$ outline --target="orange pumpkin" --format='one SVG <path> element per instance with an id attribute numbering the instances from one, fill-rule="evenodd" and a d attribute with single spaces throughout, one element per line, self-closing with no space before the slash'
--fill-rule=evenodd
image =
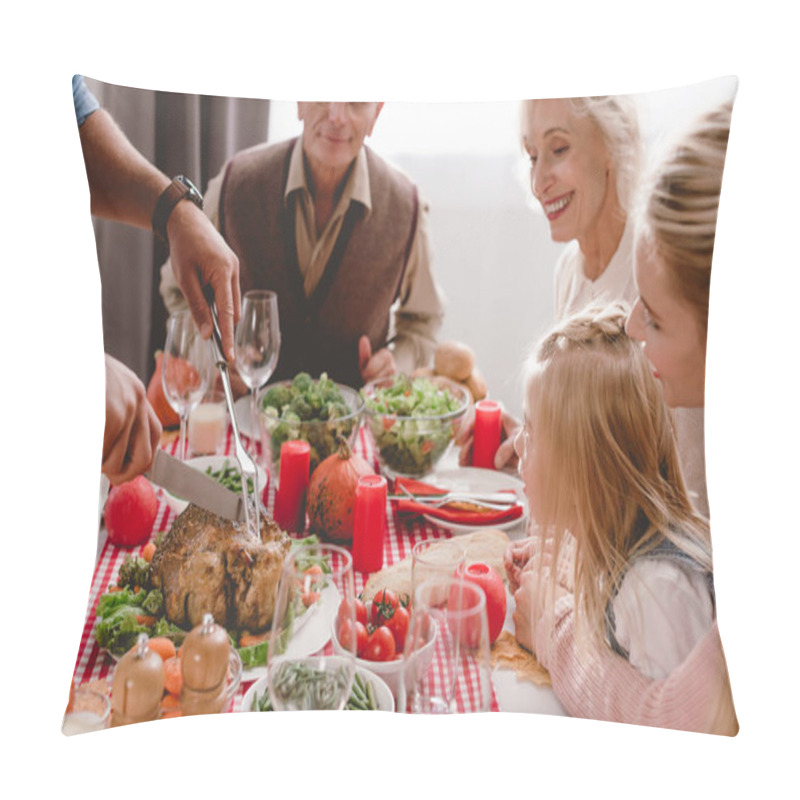
<path id="1" fill-rule="evenodd" d="M 156 367 L 147 388 L 147 398 L 154 410 L 163 428 L 170 428 L 179 426 L 180 422 L 179 416 L 169 403 L 165 396 L 161 379 L 163 356 L 163 351 L 159 350 L 155 354 Z"/>

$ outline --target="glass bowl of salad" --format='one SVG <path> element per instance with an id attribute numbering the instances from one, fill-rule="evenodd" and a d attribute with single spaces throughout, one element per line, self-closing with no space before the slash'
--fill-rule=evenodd
<path id="1" fill-rule="evenodd" d="M 365 406 L 365 418 L 377 452 L 382 472 L 390 477 L 421 477 L 432 471 L 450 447 L 470 403 L 470 396 L 467 389 L 441 376 L 410 378 L 402 373 L 390 378 L 379 379 L 368 384 L 362 390 Z"/>
<path id="2" fill-rule="evenodd" d="M 307 373 L 300 373 L 291 380 L 277 382 L 267 385 L 259 400 L 260 412 L 259 419 L 262 448 L 270 457 L 274 476 L 279 469 L 281 444 L 290 440 L 304 440 L 310 444 L 310 472 L 314 470 L 319 463 L 337 450 L 340 436 L 352 446 L 363 415 L 364 401 L 358 391 L 333 381 L 324 372 L 316 381 Z"/>

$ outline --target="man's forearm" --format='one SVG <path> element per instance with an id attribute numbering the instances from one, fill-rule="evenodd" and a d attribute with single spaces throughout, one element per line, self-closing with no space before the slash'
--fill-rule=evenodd
<path id="1" fill-rule="evenodd" d="M 106 111 L 100 109 L 88 117 L 79 130 L 91 196 L 91 210 L 93 215 L 115 220 L 147 229 L 151 227 L 152 215 L 158 198 L 170 180 L 136 150 Z"/>

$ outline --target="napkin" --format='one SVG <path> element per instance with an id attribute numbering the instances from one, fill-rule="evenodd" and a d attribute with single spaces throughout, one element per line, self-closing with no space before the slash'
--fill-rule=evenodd
<path id="1" fill-rule="evenodd" d="M 440 507 L 434 507 L 409 499 L 392 500 L 398 513 L 404 513 L 426 515 L 447 522 L 465 525 L 489 525 L 508 522 L 521 517 L 523 513 L 522 505 L 514 505 L 502 510 L 489 509 L 465 502 L 452 502 Z M 401 494 L 404 488 L 413 494 L 430 496 L 446 494 L 447 490 L 416 480 L 405 478 L 396 478 L 394 484 L 394 494 Z"/>

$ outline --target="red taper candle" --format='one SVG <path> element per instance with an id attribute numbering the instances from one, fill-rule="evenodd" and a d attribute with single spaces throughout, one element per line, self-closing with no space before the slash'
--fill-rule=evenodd
<path id="1" fill-rule="evenodd" d="M 354 569 L 361 572 L 375 572 L 383 567 L 386 524 L 387 480 L 381 475 L 367 475 L 359 478 L 356 488 L 353 523 L 354 525 L 352 551 Z"/>
<path id="2" fill-rule="evenodd" d="M 309 482 L 310 460 L 310 447 L 308 442 L 300 440 L 285 441 L 281 446 L 279 480 L 275 501 L 274 516 L 276 523 L 284 530 L 290 532 L 302 532 L 305 528 L 306 504 L 306 494 Z"/>
<path id="3" fill-rule="evenodd" d="M 473 455 L 472 466 L 481 468 L 494 469 L 494 458 L 500 443 L 502 426 L 501 407 L 497 401 L 483 400 L 476 403 L 475 408 L 475 421 L 473 435 Z"/>

